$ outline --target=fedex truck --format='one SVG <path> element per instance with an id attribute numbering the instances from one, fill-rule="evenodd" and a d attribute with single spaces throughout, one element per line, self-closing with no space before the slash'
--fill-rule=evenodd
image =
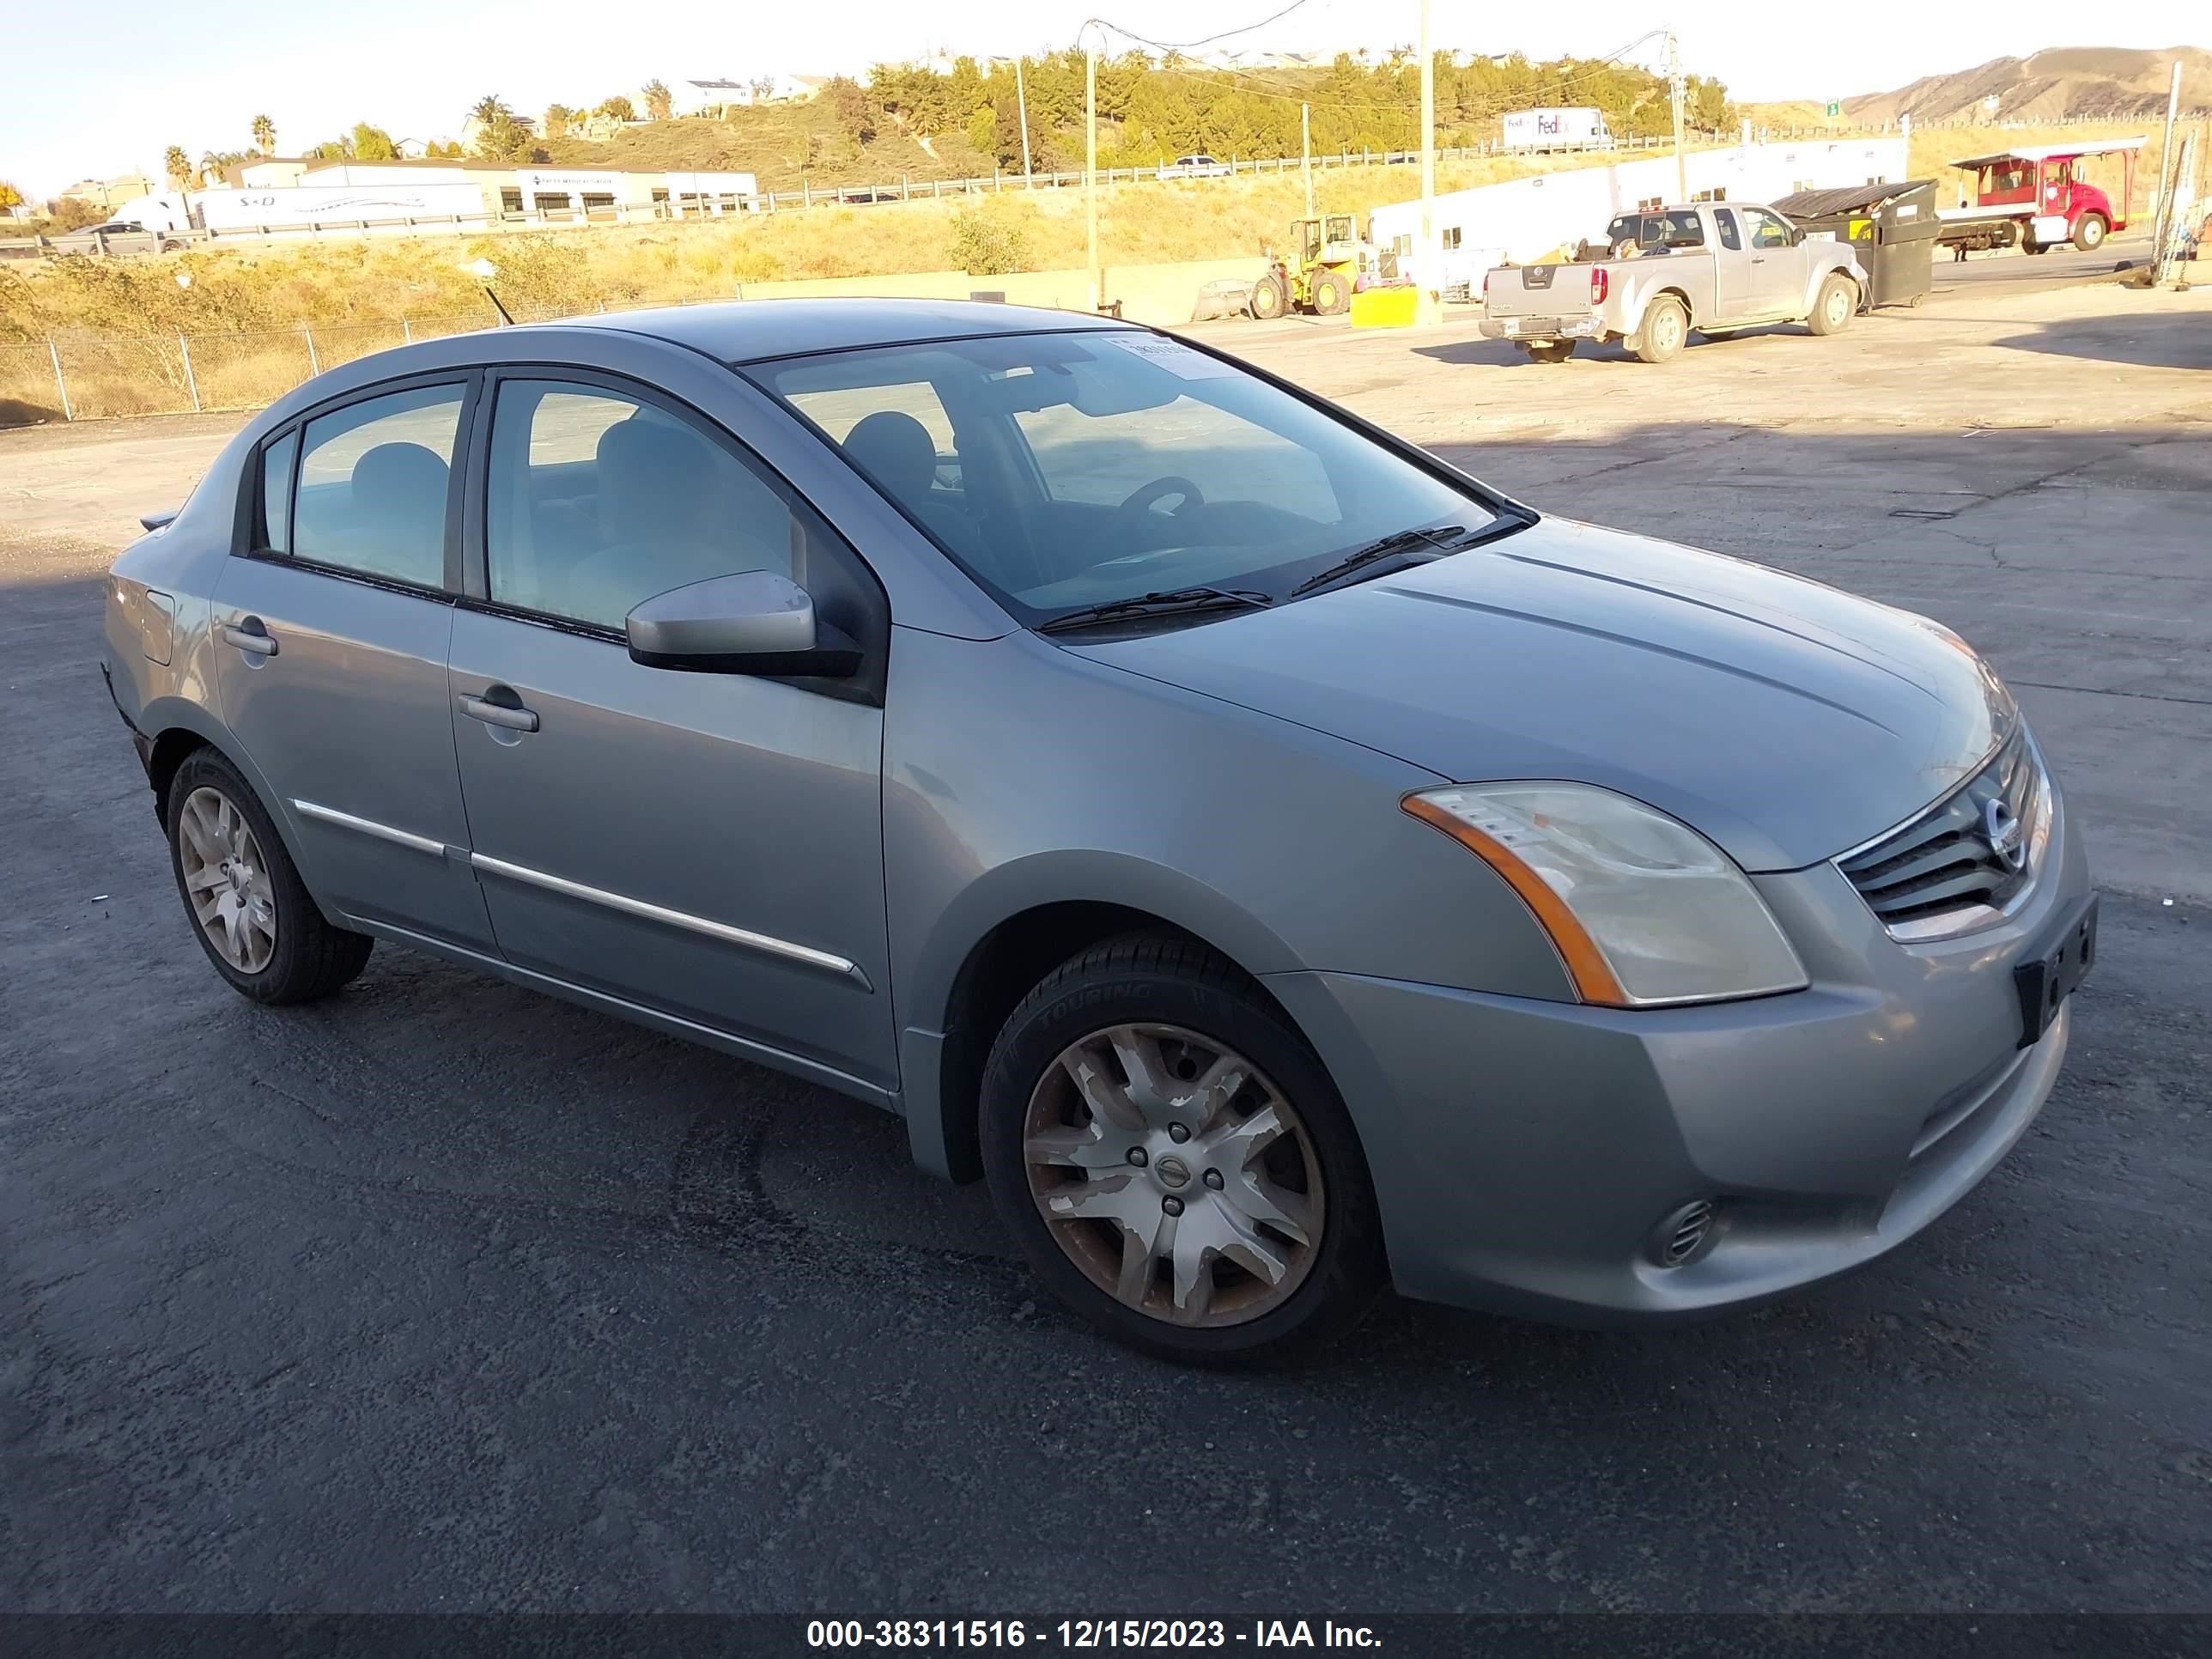
<path id="1" fill-rule="evenodd" d="M 1504 145 L 1507 149 L 1527 151 L 1569 150 L 1611 148 L 1613 140 L 1599 110 L 1589 107 L 1535 109 L 1505 115 L 1503 124 Z"/>

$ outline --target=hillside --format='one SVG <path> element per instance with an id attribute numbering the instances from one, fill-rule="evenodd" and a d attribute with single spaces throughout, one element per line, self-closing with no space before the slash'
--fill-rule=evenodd
<path id="1" fill-rule="evenodd" d="M 2085 47 L 2048 50 L 2024 58 L 2000 58 L 1965 71 L 1923 77 L 1894 91 L 1864 94 L 1843 100 L 1845 118 L 1856 124 L 1884 124 L 1908 112 L 1917 120 L 1978 119 L 1987 116 L 1986 99 L 1997 99 L 1995 118 L 2007 121 L 2092 117 L 2136 118 L 2164 112 L 2172 61 L 2183 64 L 2185 107 L 2201 107 L 2212 94 L 2212 52 L 2193 46 L 2153 51 Z"/>
<path id="2" fill-rule="evenodd" d="M 629 126 L 605 143 L 568 137 L 545 141 L 543 147 L 556 165 L 640 170 L 741 171 L 753 173 L 763 191 L 799 191 L 804 182 L 818 188 L 843 184 L 896 184 L 902 175 L 915 180 L 988 176 L 993 159 L 975 150 L 960 131 L 940 132 L 924 143 L 892 118 L 876 123 L 866 144 L 849 136 L 829 100 L 732 110 L 726 120 L 702 118 L 677 118 Z"/>

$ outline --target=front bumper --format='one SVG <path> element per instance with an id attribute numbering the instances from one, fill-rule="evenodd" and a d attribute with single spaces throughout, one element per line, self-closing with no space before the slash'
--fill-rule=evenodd
<path id="1" fill-rule="evenodd" d="M 2025 904 L 2002 925 L 1962 939 L 1907 946 L 1890 939 L 1834 866 L 1755 878 L 1814 981 L 1802 992 L 1739 1002 L 1638 1011 L 1603 1009 L 1324 972 L 1273 975 L 1267 981 L 1321 1051 L 1351 1109 L 1370 1160 L 1395 1281 L 1407 1296 L 1590 1325 L 1668 1322 L 1757 1302 L 1850 1270 L 1899 1245 L 1950 1207 L 1989 1172 L 2031 1124 L 2054 1087 L 2069 1037 L 2070 1007 L 2025 1048 L 2014 971 L 2090 889 L 2086 859 L 2062 805 L 2045 867 Z M 1704 1244 L 1680 1266 L 1663 1267 L 1658 1247 L 1669 1218 L 1697 1200 L 1713 1203 L 1715 1220 Z"/>

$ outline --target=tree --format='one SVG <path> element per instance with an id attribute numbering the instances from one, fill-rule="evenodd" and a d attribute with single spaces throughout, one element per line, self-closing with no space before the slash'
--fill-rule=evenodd
<path id="1" fill-rule="evenodd" d="M 18 187 L 9 181 L 0 179 L 0 211 L 12 211 L 23 206 L 25 199 Z"/>
<path id="2" fill-rule="evenodd" d="M 603 116 L 626 122 L 636 120 L 635 106 L 627 96 L 617 94 L 608 99 L 599 105 L 596 112 Z"/>
<path id="3" fill-rule="evenodd" d="M 469 115 L 484 126 L 513 122 L 514 112 L 496 94 L 489 94 L 479 99 L 470 109 Z"/>
<path id="4" fill-rule="evenodd" d="M 179 190 L 188 187 L 191 180 L 192 170 L 188 155 L 182 146 L 172 144 L 165 150 L 164 168 L 170 183 Z"/>
<path id="5" fill-rule="evenodd" d="M 349 153 L 354 158 L 365 161 L 381 161 L 397 159 L 397 149 L 387 131 L 365 122 L 359 122 L 353 127 L 348 142 Z"/>
<path id="6" fill-rule="evenodd" d="M 556 102 L 548 106 L 544 112 L 543 131 L 545 137 L 550 140 L 558 139 L 566 136 L 570 120 L 574 112 L 566 104 Z"/>
<path id="7" fill-rule="evenodd" d="M 276 133 L 275 124 L 266 113 L 256 115 L 252 119 L 251 130 L 257 152 L 264 155 L 273 155 Z"/>
<path id="8" fill-rule="evenodd" d="M 848 76 L 832 76 L 825 89 L 837 124 L 855 145 L 864 146 L 872 143 L 876 136 L 877 111 L 866 91 Z"/>
<path id="9" fill-rule="evenodd" d="M 669 88 L 657 77 L 646 84 L 642 90 L 648 118 L 656 121 L 669 119 L 673 112 L 673 96 Z"/>

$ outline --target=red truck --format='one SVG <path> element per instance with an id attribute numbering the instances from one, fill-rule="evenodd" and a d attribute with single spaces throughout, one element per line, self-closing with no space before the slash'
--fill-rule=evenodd
<path id="1" fill-rule="evenodd" d="M 2105 142 L 2023 148 L 1954 161 L 1951 165 L 1976 176 L 1977 198 L 1974 205 L 1938 210 L 1942 244 L 1960 251 L 2008 246 L 2017 243 L 2029 254 L 2039 254 L 2064 241 L 2087 252 L 2099 247 L 2111 233 L 2125 228 L 2134 194 L 2137 155 L 2148 140 L 2137 137 Z M 2082 163 L 2089 157 L 2107 155 L 2121 155 L 2125 179 L 2118 208 L 2103 190 L 2086 181 Z"/>

